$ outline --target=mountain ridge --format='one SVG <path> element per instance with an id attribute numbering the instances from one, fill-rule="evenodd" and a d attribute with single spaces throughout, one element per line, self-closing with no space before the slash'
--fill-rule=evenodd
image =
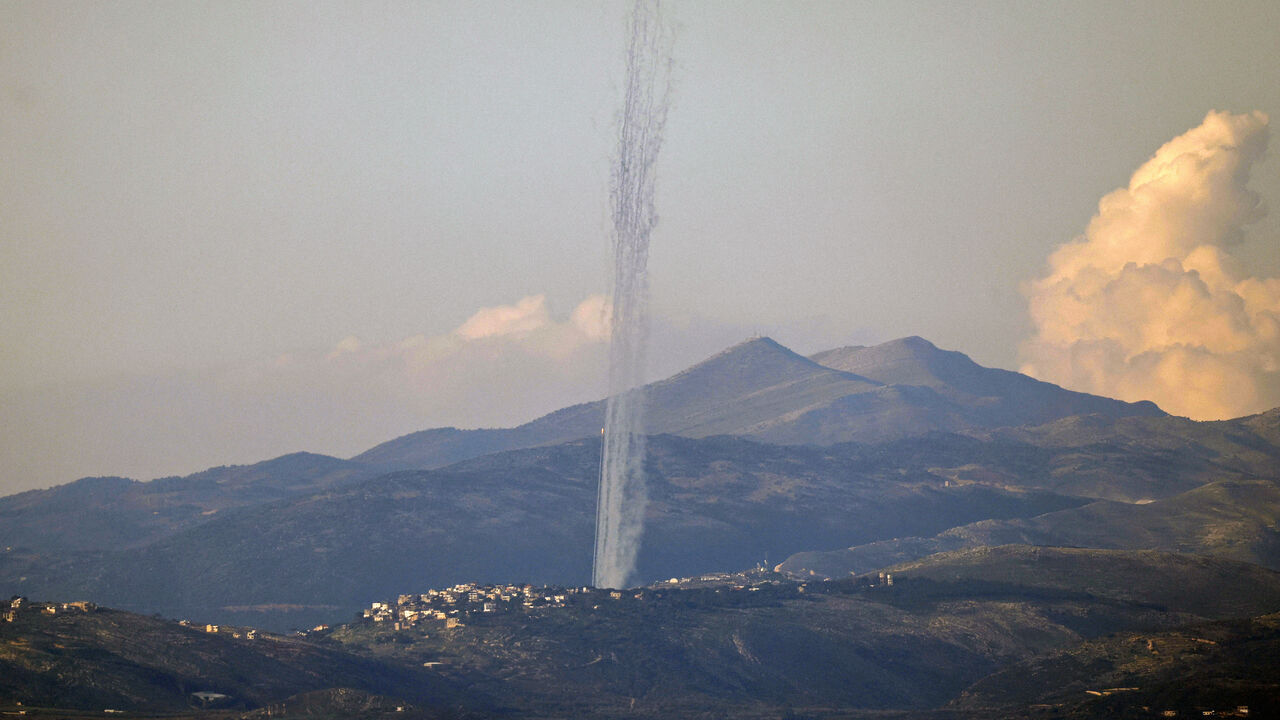
<path id="1" fill-rule="evenodd" d="M 933 388 L 943 396 L 958 402 L 980 403 L 990 412 L 1001 411 L 1001 425 L 1038 425 L 1065 416 L 1093 414 L 1114 415 L 1117 408 L 1128 406 L 1131 415 L 1161 416 L 1165 414 L 1150 400 L 1131 403 L 1066 389 L 1013 371 L 983 367 L 959 351 L 942 350 L 923 338 L 908 336 L 874 346 L 852 346 L 823 351 L 809 358 L 825 366 L 856 373 L 860 372 L 875 380 L 892 385 L 913 385 Z"/>
<path id="2" fill-rule="evenodd" d="M 740 435 L 775 444 L 829 444 L 852 441 L 875 442 L 935 432 L 1038 423 L 1085 411 L 1113 416 L 1164 416 L 1152 402 L 1129 403 L 1067 390 L 1009 371 L 984 368 L 957 351 L 944 351 L 916 336 L 869 347 L 836 348 L 807 358 L 764 336 L 739 343 L 667 378 L 645 385 L 647 433 L 689 436 Z M 351 459 L 393 469 L 430 469 L 496 451 L 565 442 L 594 434 L 603 424 L 604 400 L 566 407 L 512 428 L 471 429 L 437 428 L 410 433 L 370 448 Z"/>

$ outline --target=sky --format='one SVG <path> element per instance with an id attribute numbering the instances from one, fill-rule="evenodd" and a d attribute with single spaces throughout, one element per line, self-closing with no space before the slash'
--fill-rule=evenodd
<path id="1" fill-rule="evenodd" d="M 148 479 L 305 450 L 347 457 L 403 433 L 436 426 L 506 426 L 603 394 L 609 270 L 609 180 L 623 80 L 627 2 L 72 2 L 0 1 L 0 494 L 106 474 Z M 1074 389 L 1158 402 L 1169 411 L 1207 420 L 1280 406 L 1280 218 L 1280 165 L 1268 148 L 1270 122 L 1280 117 L 1280 4 L 1272 2 L 668 2 L 663 11 L 675 30 L 672 102 L 658 166 L 656 227 L 650 251 L 653 378 L 665 376 L 750 335 L 766 334 L 802 353 L 917 334 L 987 365 L 1027 372 Z"/>

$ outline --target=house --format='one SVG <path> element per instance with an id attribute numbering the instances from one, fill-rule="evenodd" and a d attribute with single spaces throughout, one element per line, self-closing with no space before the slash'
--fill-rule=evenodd
<path id="1" fill-rule="evenodd" d="M 200 701 L 202 705 L 206 706 L 211 703 L 215 703 L 224 700 L 229 699 L 230 696 L 222 693 L 207 691 L 200 691 L 191 693 L 192 697 Z"/>

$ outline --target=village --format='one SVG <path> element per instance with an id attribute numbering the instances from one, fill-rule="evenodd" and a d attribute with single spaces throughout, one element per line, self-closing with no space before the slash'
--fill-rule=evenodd
<path id="1" fill-rule="evenodd" d="M 626 601 L 641 602 L 666 597 L 670 592 L 715 586 L 722 591 L 758 591 L 779 581 L 752 573 L 720 573 L 691 578 L 675 578 L 649 586 L 624 590 L 598 588 L 587 586 L 568 587 L 551 585 L 462 583 L 443 589 L 434 589 L 418 594 L 400 594 L 394 602 L 372 602 L 359 619 L 364 622 L 387 623 L 397 630 L 414 628 L 424 624 L 447 629 L 459 627 L 472 618 L 511 613 L 535 614 L 571 607 L 582 609 L 599 609 L 604 604 Z"/>
<path id="2" fill-rule="evenodd" d="M 85 613 L 97 611 L 97 606 L 93 603 L 85 601 L 59 602 L 33 602 L 23 596 L 13 595 L 7 603 L 0 603 L 0 620 L 7 622 L 14 622 L 21 613 L 38 613 L 49 615 L 72 612 Z"/>
<path id="3" fill-rule="evenodd" d="M 537 586 L 530 584 L 495 584 L 465 583 L 417 594 L 400 594 L 395 601 L 373 602 L 362 613 L 357 622 L 385 623 L 393 630 L 405 630 L 419 627 L 449 629 L 459 627 L 474 619 L 505 614 L 538 614 L 565 608 L 599 610 L 611 603 L 644 602 L 669 598 L 675 593 L 694 603 L 736 604 L 758 593 L 775 598 L 780 595 L 801 595 L 829 590 L 821 583 L 799 583 L 789 581 L 762 566 L 749 571 L 733 573 L 713 573 L 693 577 L 675 578 L 644 587 L 620 590 L 589 587 Z M 863 579 L 861 588 L 893 586 L 893 576 L 883 573 Z"/>
<path id="4" fill-rule="evenodd" d="M 586 587 L 538 586 L 530 585 L 461 583 L 445 589 L 433 589 L 421 594 L 400 594 L 394 602 L 373 602 L 362 614 L 361 621 L 391 624 L 396 631 L 426 625 L 448 629 L 458 627 L 473 617 L 505 613 L 532 613 L 572 606 L 588 606 L 598 607 L 600 603 L 627 599 L 644 600 L 647 593 L 652 596 L 656 591 L 647 589 L 621 591 Z"/>

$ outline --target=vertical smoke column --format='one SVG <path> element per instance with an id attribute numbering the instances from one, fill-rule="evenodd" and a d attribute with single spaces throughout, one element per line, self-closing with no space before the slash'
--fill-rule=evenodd
<path id="1" fill-rule="evenodd" d="M 611 183 L 614 265 L 609 391 L 604 430 L 592 584 L 598 587 L 625 588 L 634 568 L 642 531 L 646 500 L 643 470 L 645 444 L 642 389 L 647 339 L 647 289 L 646 266 L 650 234 L 657 220 L 654 208 L 655 161 L 660 147 L 667 111 L 666 95 L 670 77 L 670 34 L 663 29 L 657 0 L 637 0 L 631 18 L 626 85 L 617 156 Z"/>

